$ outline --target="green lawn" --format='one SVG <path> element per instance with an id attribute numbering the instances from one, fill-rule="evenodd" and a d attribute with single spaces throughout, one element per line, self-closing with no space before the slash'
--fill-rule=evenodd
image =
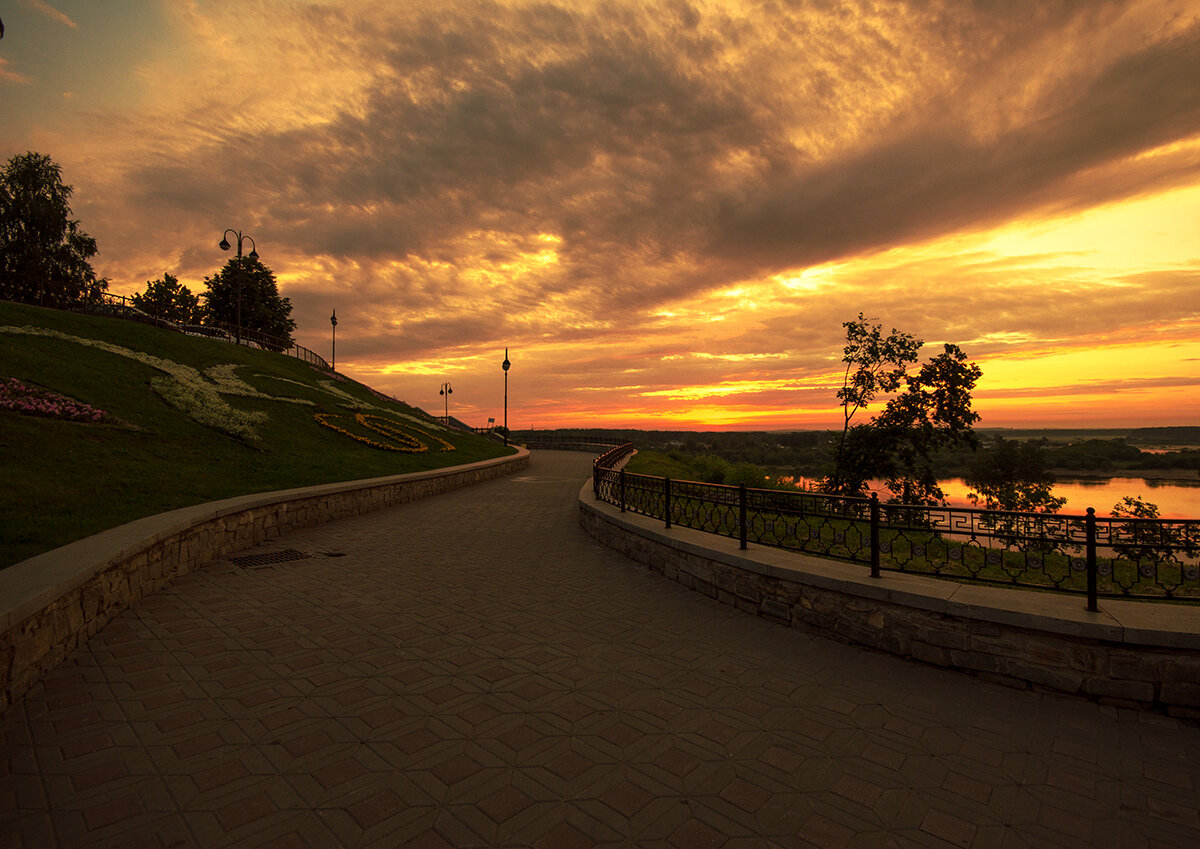
<path id="1" fill-rule="evenodd" d="M 109 412 L 107 422 L 83 423 L 0 411 L 0 568 L 127 521 L 176 508 L 240 494 L 424 470 L 500 456 L 515 451 L 481 437 L 443 429 L 425 412 L 379 396 L 360 383 L 338 379 L 295 358 L 178 333 L 125 320 L 81 315 L 0 302 L 0 378 L 13 378 Z M 397 447 L 428 446 L 419 453 L 381 450 L 346 434 Z M 319 425 L 317 413 L 347 433 Z M 355 420 L 355 412 L 368 416 L 367 426 Z M 33 328 L 36 334 L 12 332 L 14 328 Z M 97 342 L 120 348 L 115 352 L 97 347 Z M 48 330 L 71 338 L 36 335 Z"/>

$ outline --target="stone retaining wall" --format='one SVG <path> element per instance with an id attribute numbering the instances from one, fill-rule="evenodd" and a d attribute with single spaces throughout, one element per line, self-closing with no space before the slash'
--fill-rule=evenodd
<path id="1" fill-rule="evenodd" d="M 120 611 L 183 574 L 211 560 L 261 543 L 288 531 L 361 514 L 466 486 L 528 467 L 529 451 L 520 448 L 517 455 L 447 469 L 246 496 L 181 509 L 132 522 L 0 570 L 0 712 Z"/>
<path id="2" fill-rule="evenodd" d="M 888 571 L 875 580 L 860 566 L 757 546 L 743 552 L 735 540 L 678 527 L 665 529 L 662 523 L 594 500 L 590 482 L 579 492 L 580 525 L 599 541 L 672 580 L 722 602 L 785 625 L 815 629 L 822 634 L 1011 685 L 1041 687 L 1125 706 L 1153 709 L 1200 720 L 1200 606 L 1102 599 L 1099 612 L 1088 612 L 1083 597 L 966 584 Z"/>

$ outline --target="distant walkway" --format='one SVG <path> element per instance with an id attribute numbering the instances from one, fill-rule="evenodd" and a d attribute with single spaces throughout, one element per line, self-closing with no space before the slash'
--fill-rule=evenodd
<path id="1" fill-rule="evenodd" d="M 661 578 L 594 543 L 577 525 L 576 494 L 589 471 L 588 455 L 537 451 L 525 473 L 358 518 L 298 532 L 232 558 L 291 550 L 312 556 L 214 562 L 119 616 L 0 718 L 0 849 L 56 847 L 572 847 L 593 845 L 655 847 L 1181 847 L 1200 847 L 1200 729 L 1157 715 L 1098 706 L 1078 699 L 1013 690 L 839 643 L 749 616 Z"/>

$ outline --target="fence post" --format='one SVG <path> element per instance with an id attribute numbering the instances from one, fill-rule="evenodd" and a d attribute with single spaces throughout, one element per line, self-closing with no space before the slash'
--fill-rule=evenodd
<path id="1" fill-rule="evenodd" d="M 664 480 L 664 502 L 665 526 L 668 530 L 671 526 L 671 479 L 667 476 Z"/>
<path id="2" fill-rule="evenodd" d="M 593 473 L 592 475 L 593 479 L 594 499 L 598 501 L 600 497 L 599 466 L 597 461 L 593 461 Z"/>
<path id="3" fill-rule="evenodd" d="M 878 496 L 877 492 L 872 492 L 870 502 L 870 520 L 871 578 L 880 578 L 880 545 L 879 541 L 880 517 Z"/>
<path id="4" fill-rule="evenodd" d="M 621 468 L 619 471 L 620 508 L 620 512 L 626 512 L 626 476 L 625 469 Z"/>
<path id="5" fill-rule="evenodd" d="M 1097 597 L 1097 578 L 1096 525 L 1095 512 L 1094 508 L 1088 507 L 1086 513 L 1085 523 L 1086 535 L 1086 564 L 1087 586 L 1087 610 L 1091 612 L 1098 612 Z"/>
<path id="6" fill-rule="evenodd" d="M 745 483 L 739 484 L 739 513 L 740 535 L 740 549 L 744 550 L 747 549 L 747 493 Z"/>

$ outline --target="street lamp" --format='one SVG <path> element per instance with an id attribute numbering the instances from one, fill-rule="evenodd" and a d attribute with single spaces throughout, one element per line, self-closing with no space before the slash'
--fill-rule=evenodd
<path id="1" fill-rule="evenodd" d="M 502 364 L 502 368 L 504 373 L 504 446 L 508 445 L 507 405 L 507 377 L 511 364 L 508 358 L 508 350 L 506 347 L 505 354 L 505 358 Z"/>
<path id="2" fill-rule="evenodd" d="M 236 341 L 240 346 L 240 335 L 242 320 L 241 312 L 242 300 L 242 252 L 244 239 L 250 241 L 252 246 L 248 258 L 257 262 L 258 256 L 253 238 L 233 229 L 226 229 L 218 246 L 222 251 L 228 251 L 231 246 L 227 238 L 230 233 L 235 234 L 238 264 L 237 285 L 237 318 L 235 334 Z"/>
<path id="3" fill-rule="evenodd" d="M 331 369 L 336 372 L 336 328 L 337 324 L 336 309 L 334 309 L 330 319 L 332 330 L 332 341 L 331 364 Z"/>
<path id="4" fill-rule="evenodd" d="M 439 394 L 444 397 L 444 406 L 445 424 L 449 427 L 448 404 L 448 397 L 453 391 L 449 382 L 443 382 L 440 389 Z"/>

